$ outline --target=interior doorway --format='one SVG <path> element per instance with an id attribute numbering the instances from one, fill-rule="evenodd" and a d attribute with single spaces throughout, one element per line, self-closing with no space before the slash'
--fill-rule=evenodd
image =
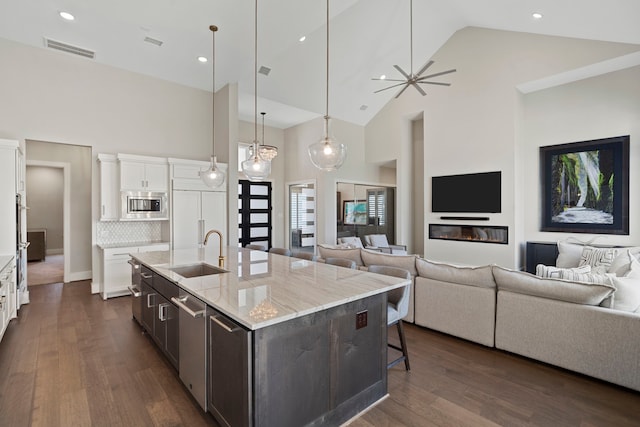
<path id="1" fill-rule="evenodd" d="M 289 249 L 293 251 L 301 251 L 314 253 L 316 245 L 316 197 L 315 180 L 310 182 L 294 183 L 289 184 L 288 198 L 289 212 L 288 218 L 289 240 Z"/>
<path id="2" fill-rule="evenodd" d="M 29 245 L 27 249 L 27 282 L 29 286 L 45 284 L 65 282 L 68 275 L 68 267 L 65 271 L 65 249 L 66 231 L 69 227 L 65 206 L 69 196 L 69 178 L 70 164 L 63 162 L 55 162 L 27 160 L 26 167 L 27 238 Z"/>

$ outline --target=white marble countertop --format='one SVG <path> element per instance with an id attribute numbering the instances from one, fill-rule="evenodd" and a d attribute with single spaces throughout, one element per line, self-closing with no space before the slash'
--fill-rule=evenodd
<path id="1" fill-rule="evenodd" d="M 165 245 L 169 244 L 169 242 L 159 241 L 141 241 L 139 242 L 115 243 L 110 243 L 100 244 L 96 245 L 101 249 L 123 248 L 136 247 L 144 246 Z"/>
<path id="2" fill-rule="evenodd" d="M 186 278 L 173 272 L 169 268 L 205 262 L 213 266 L 218 266 L 218 245 L 200 248 L 131 254 L 134 258 L 168 279 L 175 282 L 182 288 L 249 329 L 254 330 L 398 288 L 411 283 L 408 280 L 304 260 L 234 247 L 225 247 L 227 273 L 191 278 Z"/>
<path id="3" fill-rule="evenodd" d="M 5 267 L 14 260 L 14 256 L 10 255 L 0 255 L 0 271 L 4 270 Z"/>

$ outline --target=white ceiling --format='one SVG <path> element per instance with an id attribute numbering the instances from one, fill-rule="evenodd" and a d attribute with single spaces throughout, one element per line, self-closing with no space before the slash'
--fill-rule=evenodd
<path id="1" fill-rule="evenodd" d="M 210 91 L 212 84 L 211 61 L 205 65 L 195 60 L 199 55 L 211 57 L 212 41 L 208 26 L 215 23 L 219 28 L 216 37 L 216 89 L 230 82 L 239 82 L 240 117 L 253 122 L 254 110 L 254 0 L 1 0 L 0 5 L 0 37 L 43 48 L 45 37 L 95 51 L 97 62 Z M 424 64 L 458 29 L 470 26 L 627 43 L 640 44 L 640 0 L 418 0 L 414 0 L 414 71 Z M 399 78 L 392 65 L 397 64 L 407 71 L 410 67 L 409 0 L 331 0 L 330 93 L 329 108 L 331 116 L 364 126 L 395 94 L 394 90 L 373 94 L 386 85 L 370 79 L 386 73 L 390 78 Z M 325 114 L 325 0 L 259 0 L 258 5 L 258 66 L 264 65 L 272 69 L 269 76 L 258 75 L 258 112 L 266 111 L 265 125 L 285 128 Z M 436 63 L 430 69 L 433 73 L 453 68 L 457 65 Z M 69 23 L 58 16 L 60 10 L 75 14 L 76 20 Z M 162 47 L 143 42 L 146 36 L 163 41 Z M 543 20 L 533 20 L 532 12 L 543 13 Z M 455 83 L 455 73 L 442 79 Z M 435 86 L 428 91 L 447 90 L 443 87 Z M 303 35 L 307 35 L 304 44 L 297 40 Z"/>

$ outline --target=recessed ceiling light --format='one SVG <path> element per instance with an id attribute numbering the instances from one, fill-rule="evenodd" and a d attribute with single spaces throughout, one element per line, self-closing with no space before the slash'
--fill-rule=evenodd
<path id="1" fill-rule="evenodd" d="M 63 11 L 59 12 L 60 17 L 61 17 L 66 20 L 71 21 L 72 21 L 76 18 L 71 13 Z"/>
<path id="2" fill-rule="evenodd" d="M 208 62 L 208 59 L 206 57 L 200 56 L 197 58 L 199 62 L 204 63 Z"/>
<path id="3" fill-rule="evenodd" d="M 380 80 L 385 80 L 386 78 L 386 74 L 385 76 L 384 74 L 380 76 Z"/>
<path id="4" fill-rule="evenodd" d="M 304 42 L 306 40 L 306 36 L 302 36 L 299 38 L 299 42 Z"/>
<path id="5" fill-rule="evenodd" d="M 537 12 L 532 14 L 532 17 L 537 20 L 542 19 L 543 15 L 540 13 Z"/>

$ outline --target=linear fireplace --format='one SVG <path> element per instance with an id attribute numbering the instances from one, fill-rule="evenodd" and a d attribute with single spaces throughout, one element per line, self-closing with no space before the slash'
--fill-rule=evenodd
<path id="1" fill-rule="evenodd" d="M 429 224 L 429 238 L 432 239 L 489 243 L 500 244 L 508 244 L 508 227 L 504 226 L 468 225 L 438 224 Z"/>

